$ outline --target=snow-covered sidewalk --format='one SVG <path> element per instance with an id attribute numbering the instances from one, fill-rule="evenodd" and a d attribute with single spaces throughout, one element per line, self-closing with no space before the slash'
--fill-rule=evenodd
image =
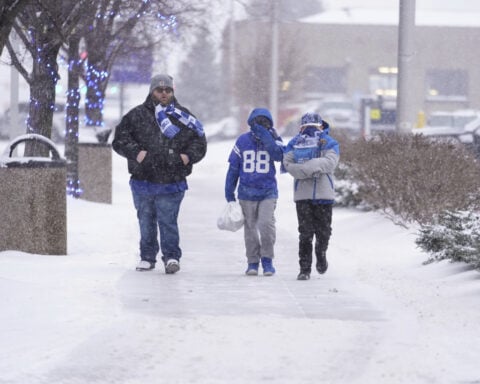
<path id="1" fill-rule="evenodd" d="M 462 265 L 446 263 L 421 265 L 426 258 L 414 245 L 415 233 L 396 226 L 378 214 L 335 208 L 333 232 L 329 254 L 330 269 L 324 276 L 312 275 L 311 281 L 297 281 L 297 225 L 289 175 L 278 175 L 281 195 L 277 208 L 276 276 L 244 276 L 245 263 L 242 232 L 221 232 L 216 227 L 216 219 L 224 204 L 223 187 L 227 158 L 233 142 L 210 143 L 207 158 L 194 169 L 180 215 L 181 243 L 184 255 L 178 275 L 165 275 L 162 269 L 142 273 L 133 271 L 138 257 L 138 229 L 129 191 L 125 160 L 114 154 L 114 193 L 112 206 L 68 198 L 68 256 L 41 256 L 12 251 L 0 252 L 0 384 L 183 383 L 409 383 L 480 383 L 478 360 L 480 353 L 480 275 Z"/>

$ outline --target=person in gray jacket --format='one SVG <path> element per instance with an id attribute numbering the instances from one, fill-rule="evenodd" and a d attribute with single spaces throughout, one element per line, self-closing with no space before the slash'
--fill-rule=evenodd
<path id="1" fill-rule="evenodd" d="M 297 280 L 309 280 L 311 271 L 313 247 L 311 246 L 315 235 L 316 270 L 321 274 L 325 273 L 328 268 L 328 263 L 326 255 L 331 234 L 332 210 L 335 194 L 333 178 L 333 173 L 339 161 L 339 143 L 329 135 L 329 125 L 316 113 L 305 113 L 301 119 L 300 132 L 290 140 L 285 149 L 283 164 L 286 171 L 294 177 L 294 198 L 297 213 L 299 237 L 299 259 L 300 271 Z"/>

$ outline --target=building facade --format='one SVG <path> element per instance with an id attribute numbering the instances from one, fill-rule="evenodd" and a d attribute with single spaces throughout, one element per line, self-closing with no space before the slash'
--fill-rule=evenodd
<path id="1" fill-rule="evenodd" d="M 395 100 L 397 83 L 398 27 L 398 12 L 368 12 L 364 10 L 362 15 L 355 15 L 353 11 L 340 19 L 325 13 L 295 22 L 279 22 L 279 111 L 286 109 L 292 104 L 309 102 L 329 97 L 342 95 L 358 101 L 366 97 Z M 414 83 L 409 94 L 414 100 L 417 111 L 427 114 L 437 110 L 480 109 L 480 67 L 478 63 L 478 48 L 480 44 L 480 15 L 450 14 L 418 13 L 415 29 Z M 246 20 L 236 22 L 236 48 L 235 91 L 238 104 L 248 104 L 252 98 L 241 89 L 247 77 L 254 76 L 247 83 L 257 98 L 254 103 L 258 104 L 258 94 L 265 93 L 264 100 L 268 100 L 268 78 L 260 79 L 260 72 L 253 65 L 254 60 L 262 60 L 267 68 L 271 59 L 271 21 Z"/>

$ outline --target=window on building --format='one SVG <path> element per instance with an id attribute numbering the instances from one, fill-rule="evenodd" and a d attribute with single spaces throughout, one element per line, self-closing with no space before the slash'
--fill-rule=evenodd
<path id="1" fill-rule="evenodd" d="M 305 78 L 304 88 L 306 93 L 317 94 L 345 94 L 347 90 L 347 78 L 346 69 L 342 67 L 311 67 L 307 69 L 307 74 Z"/>
<path id="2" fill-rule="evenodd" d="M 453 98 L 458 99 L 466 99 L 468 91 L 468 75 L 467 71 L 463 70 L 439 69 L 431 69 L 426 71 L 426 97 L 429 99 L 449 99 Z"/>
<path id="3" fill-rule="evenodd" d="M 397 75 L 398 71 L 396 67 L 380 66 L 382 67 L 374 68 L 370 69 L 369 83 L 370 93 L 373 95 L 388 97 L 395 97 L 397 92 Z"/>

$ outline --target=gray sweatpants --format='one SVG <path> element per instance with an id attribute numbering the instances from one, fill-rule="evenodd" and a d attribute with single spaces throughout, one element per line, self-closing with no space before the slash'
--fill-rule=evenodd
<path id="1" fill-rule="evenodd" d="M 262 257 L 274 258 L 274 246 L 276 239 L 276 232 L 274 211 L 276 207 L 277 199 L 268 199 L 260 201 L 254 201 L 238 200 L 245 218 L 244 227 L 244 236 L 246 251 L 246 256 L 249 263 L 258 263 Z"/>

